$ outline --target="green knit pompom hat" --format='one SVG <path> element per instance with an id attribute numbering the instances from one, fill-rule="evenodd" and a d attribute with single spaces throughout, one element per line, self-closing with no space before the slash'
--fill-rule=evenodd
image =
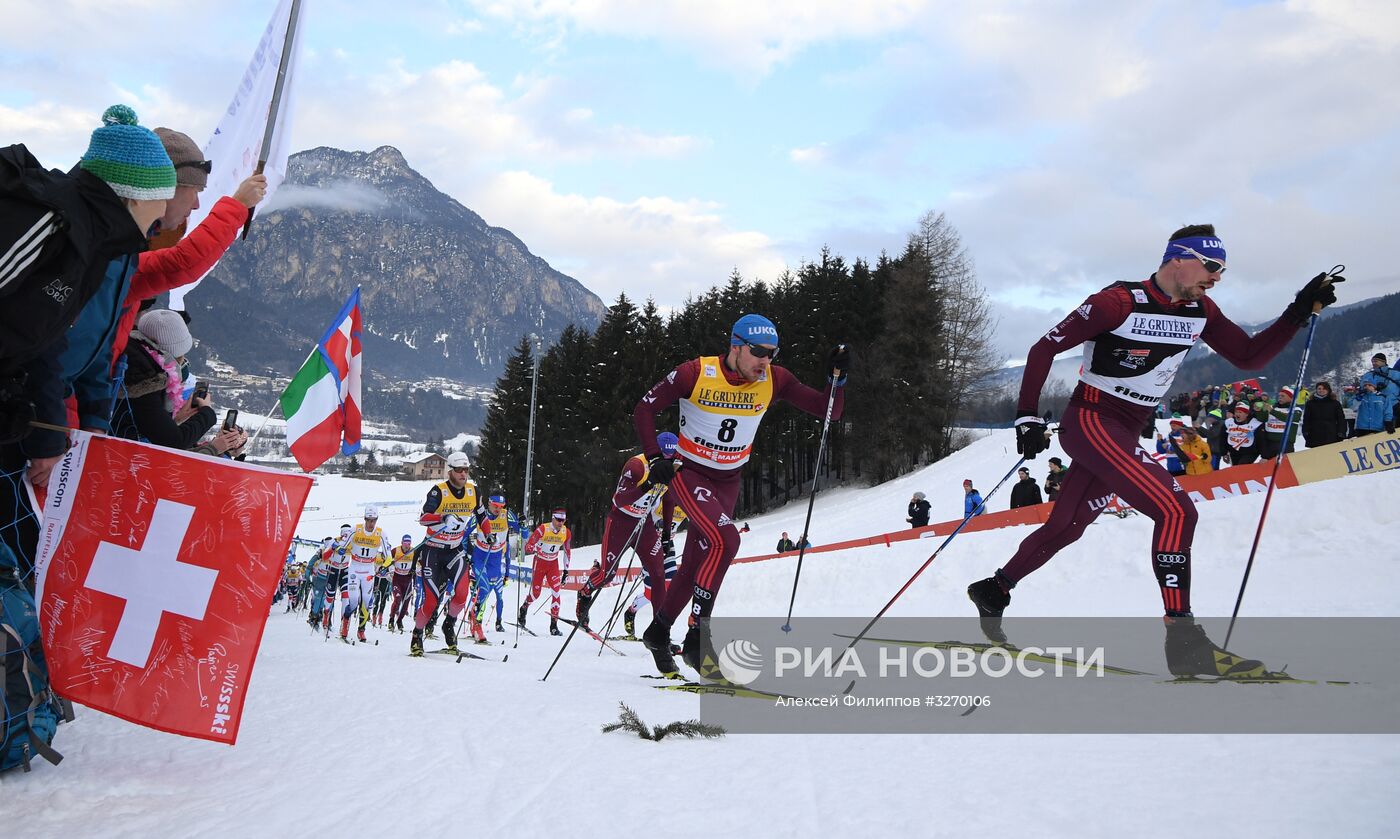
<path id="1" fill-rule="evenodd" d="M 105 181 L 118 196 L 137 200 L 167 200 L 174 197 L 176 184 L 176 171 L 159 137 L 151 130 L 138 125 L 137 115 L 129 106 L 119 104 L 109 107 L 102 115 L 103 126 L 92 132 L 90 145 L 80 162 L 79 166 Z"/>

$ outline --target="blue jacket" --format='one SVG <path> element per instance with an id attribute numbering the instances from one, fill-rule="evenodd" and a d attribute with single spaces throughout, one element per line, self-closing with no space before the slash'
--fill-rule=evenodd
<path id="1" fill-rule="evenodd" d="M 67 345 L 59 357 L 64 385 L 64 396 L 75 395 L 80 427 L 110 432 L 110 424 L 113 388 L 111 375 L 113 342 L 131 280 L 138 267 L 138 255 L 132 254 L 119 257 L 108 263 L 103 281 L 96 294 L 83 308 L 67 334 Z"/>
<path id="2" fill-rule="evenodd" d="M 1380 367 L 1367 372 L 1359 378 L 1362 385 L 1368 382 L 1375 383 L 1377 392 L 1384 400 L 1384 410 L 1388 413 L 1393 412 L 1397 399 L 1400 399 L 1400 375 L 1385 367 Z"/>
<path id="3" fill-rule="evenodd" d="M 1158 438 L 1156 444 L 1156 451 L 1160 454 L 1167 455 L 1163 463 L 1167 471 L 1174 474 L 1183 471 L 1175 446 L 1165 438 Z M 1173 434 L 1173 439 L 1178 435 Z"/>
<path id="4" fill-rule="evenodd" d="M 1357 412 L 1355 428 L 1359 431 L 1382 431 L 1384 424 L 1392 415 L 1387 408 L 1387 400 L 1380 394 L 1361 391 L 1355 395 L 1353 404 Z"/>
<path id="5" fill-rule="evenodd" d="M 983 503 L 982 497 L 975 489 L 970 492 L 965 494 L 965 518 L 972 516 L 975 512 L 979 514 L 985 510 L 977 510 Z"/>

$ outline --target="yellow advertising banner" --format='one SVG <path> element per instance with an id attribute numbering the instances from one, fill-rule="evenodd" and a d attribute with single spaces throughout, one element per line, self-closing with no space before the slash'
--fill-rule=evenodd
<path id="1" fill-rule="evenodd" d="M 1400 467 L 1400 433 L 1376 433 L 1361 437 L 1353 438 L 1329 445 L 1292 454 L 1286 457 L 1300 484 L 1383 471 Z"/>

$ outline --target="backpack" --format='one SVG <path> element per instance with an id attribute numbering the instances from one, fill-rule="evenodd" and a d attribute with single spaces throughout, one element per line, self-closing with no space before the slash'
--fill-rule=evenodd
<path id="1" fill-rule="evenodd" d="M 23 582 L 18 580 L 15 558 L 9 547 L 0 542 L 0 664 L 0 707 L 4 710 L 0 723 L 0 772 L 20 765 L 29 772 L 31 758 L 38 755 L 56 765 L 63 759 L 51 746 L 60 719 L 71 721 L 71 706 L 59 700 L 50 689 L 48 670 L 42 648 L 35 601 Z"/>

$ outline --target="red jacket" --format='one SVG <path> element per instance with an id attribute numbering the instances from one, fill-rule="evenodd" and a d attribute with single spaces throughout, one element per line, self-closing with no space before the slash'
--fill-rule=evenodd
<path id="1" fill-rule="evenodd" d="M 194 282 L 210 270 L 229 248 L 248 217 L 249 209 L 230 196 L 220 198 L 205 219 L 183 239 L 172 247 L 140 253 L 137 271 L 133 276 L 113 342 L 113 367 L 124 352 L 142 301 Z"/>

